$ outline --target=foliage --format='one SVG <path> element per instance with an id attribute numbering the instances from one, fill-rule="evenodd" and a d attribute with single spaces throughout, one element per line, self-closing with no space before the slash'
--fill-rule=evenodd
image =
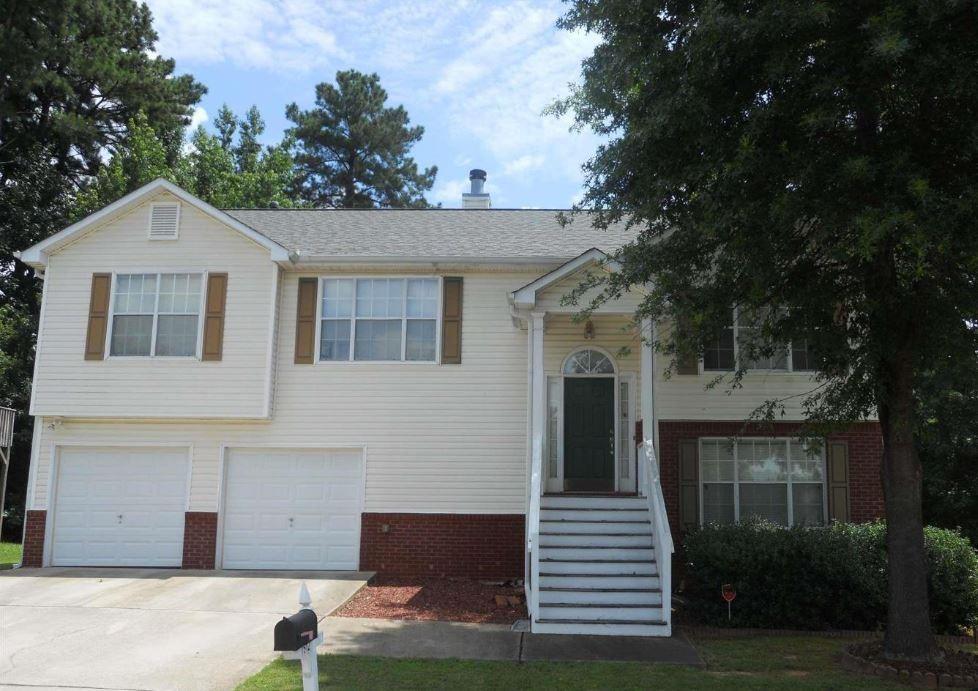
<path id="1" fill-rule="evenodd" d="M 74 217 L 81 218 L 114 201 L 129 192 L 157 178 L 168 179 L 207 202 L 220 208 L 243 207 L 293 206 L 292 199 L 289 195 L 293 166 L 288 142 L 262 150 L 256 139 L 264 131 L 264 124 L 256 108 L 249 109 L 248 120 L 242 124 L 225 105 L 219 114 L 217 135 L 211 134 L 199 126 L 172 165 L 167 160 L 163 143 L 141 113 L 129 123 L 129 135 L 122 145 L 115 147 L 110 161 L 99 173 L 94 182 L 79 194 Z"/>
<path id="2" fill-rule="evenodd" d="M 597 224 L 627 223 L 639 236 L 616 256 L 622 271 L 597 277 L 600 302 L 639 284 L 650 288 L 638 315 L 681 327 L 657 330 L 654 346 L 672 358 L 699 351 L 729 319 L 731 305 L 758 328 L 740 342 L 743 357 L 727 382 L 739 387 L 749 361 L 795 342 L 808 341 L 818 372 L 801 406 L 813 432 L 878 413 L 884 438 L 884 480 L 890 561 L 898 565 L 889 580 L 887 654 L 926 658 L 936 653 L 928 625 L 919 461 L 912 440 L 919 423 L 913 397 L 923 372 L 935 364 L 973 356 L 978 348 L 978 233 L 973 232 L 978 204 L 978 5 L 953 0 L 931 3 L 891 0 L 872 3 L 744 2 L 678 3 L 665 1 L 577 0 L 561 22 L 566 29 L 595 31 L 603 40 L 584 63 L 582 86 L 553 110 L 573 113 L 579 126 L 590 127 L 609 139 L 585 166 L 586 186 L 582 206 L 594 208 Z M 771 419 L 788 413 L 785 400 L 771 400 L 756 413 Z"/>
<path id="3" fill-rule="evenodd" d="M 710 525 L 686 535 L 684 548 L 686 565 L 683 594 L 692 618 L 716 626 L 804 629 L 842 629 L 877 630 L 886 622 L 887 588 L 886 527 L 883 523 L 853 524 L 835 523 L 827 527 L 785 528 L 762 522 L 723 526 Z M 930 527 L 925 529 L 932 625 L 938 632 L 953 634 L 978 623 L 978 556 L 968 540 L 955 531 Z M 719 597 L 722 584 L 731 583 L 738 594 L 731 608 L 733 621 L 727 622 L 727 604 Z"/>
<path id="4" fill-rule="evenodd" d="M 939 362 L 923 374 L 917 391 L 918 409 L 918 425 L 917 442 L 923 468 L 923 517 L 929 523 L 945 527 L 957 527 L 978 546 L 978 484 L 975 474 L 978 463 L 978 356 L 954 358 Z"/>
<path id="5" fill-rule="evenodd" d="M 408 114 L 403 106 L 387 107 L 387 92 L 381 87 L 378 75 L 349 70 L 336 72 L 336 85 L 322 82 L 316 86 L 316 100 L 314 109 L 301 111 L 295 102 L 287 107 L 286 116 L 295 124 L 289 131 L 297 143 L 297 189 L 302 198 L 317 206 L 344 207 L 397 207 L 422 208 L 430 206 L 423 194 L 434 185 L 437 167 L 431 167 L 419 172 L 416 162 L 409 155 L 410 150 L 422 137 L 425 128 L 418 126 L 410 127 Z"/>
<path id="6" fill-rule="evenodd" d="M 68 224 L 74 195 L 80 185 L 98 172 L 104 148 L 124 141 L 127 122 L 143 111 L 171 160 L 177 155 L 182 130 L 190 121 L 191 107 L 205 91 L 190 75 L 174 75 L 174 62 L 154 54 L 155 36 L 148 7 L 129 0 L 39 0 L 30 3 L 0 0 L 0 203 L 0 400 L 0 404 L 18 409 L 6 507 L 19 518 L 26 482 L 33 422 L 27 414 L 40 286 L 32 270 L 15 260 L 12 254 L 33 244 Z"/>

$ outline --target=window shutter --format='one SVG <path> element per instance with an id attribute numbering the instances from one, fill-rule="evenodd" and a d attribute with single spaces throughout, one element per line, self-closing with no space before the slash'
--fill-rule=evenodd
<path id="1" fill-rule="evenodd" d="M 202 361 L 220 361 L 222 357 L 222 350 L 228 277 L 228 273 L 209 273 L 207 281 L 202 354 Z"/>
<path id="2" fill-rule="evenodd" d="M 84 357 L 85 360 L 104 360 L 104 354 L 111 288 L 112 275 L 108 273 L 97 273 L 92 276 L 91 289 L 86 341 Z"/>
<path id="3" fill-rule="evenodd" d="M 677 361 L 676 372 L 680 375 L 695 375 L 699 374 L 698 354 L 694 352 L 677 353 Z M 684 330 L 684 324 L 688 325 L 688 321 L 680 319 L 677 323 L 677 330 Z"/>
<path id="4" fill-rule="evenodd" d="M 698 439 L 686 439 L 680 441 L 679 456 L 679 482 L 680 524 L 683 531 L 693 530 L 699 526 L 699 508 L 698 504 L 699 496 L 698 469 Z"/>
<path id="5" fill-rule="evenodd" d="M 850 501 L 848 463 L 848 446 L 846 441 L 829 441 L 827 445 L 828 517 L 830 521 L 850 522 Z"/>
<path id="6" fill-rule="evenodd" d="M 442 354 L 441 363 L 446 364 L 462 364 L 462 319 L 463 281 L 462 277 L 444 277 L 443 282 L 443 315 Z"/>
<path id="7" fill-rule="evenodd" d="M 295 354 L 294 360 L 295 364 L 313 364 L 314 360 L 315 336 L 315 325 L 317 290 L 317 280 L 314 276 L 313 277 L 299 278 L 298 285 Z"/>

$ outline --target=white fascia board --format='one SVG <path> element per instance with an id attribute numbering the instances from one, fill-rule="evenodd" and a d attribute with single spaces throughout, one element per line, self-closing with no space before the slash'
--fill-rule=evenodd
<path id="1" fill-rule="evenodd" d="M 473 264 L 527 266 L 540 266 L 562 264 L 567 261 L 567 257 L 547 256 L 512 257 L 456 256 L 421 256 L 399 255 L 301 255 L 294 262 L 296 266 L 319 264 L 355 264 L 372 265 L 395 264 L 417 264 L 421 265 L 442 264 Z"/>
<path id="2" fill-rule="evenodd" d="M 290 262 L 290 255 L 287 249 L 241 222 L 166 180 L 158 178 L 72 225 L 36 244 L 14 255 L 23 262 L 35 268 L 46 266 L 49 254 L 80 234 L 112 216 L 125 208 L 161 191 L 167 192 L 248 238 L 257 244 L 269 250 L 273 262 Z"/>
<path id="3" fill-rule="evenodd" d="M 601 264 L 605 270 L 616 271 L 621 267 L 617 262 L 609 259 L 608 255 L 600 249 L 592 248 L 510 294 L 510 302 L 519 309 L 530 309 L 534 307 L 539 292 L 582 269 L 592 264 Z"/>

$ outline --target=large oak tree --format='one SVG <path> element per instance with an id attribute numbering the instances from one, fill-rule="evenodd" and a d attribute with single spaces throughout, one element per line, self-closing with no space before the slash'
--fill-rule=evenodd
<path id="1" fill-rule="evenodd" d="M 744 357 L 772 353 L 776 343 L 807 340 L 817 359 L 818 374 L 804 405 L 813 428 L 878 414 L 883 436 L 882 478 L 887 522 L 889 609 L 884 648 L 886 655 L 928 659 L 937 655 L 928 615 L 927 576 L 921 514 L 921 467 L 913 441 L 918 422 L 914 396 L 923 372 L 959 358 L 973 358 L 978 345 L 978 3 L 962 0 L 880 0 L 851 3 L 770 0 L 686 2 L 670 0 L 576 0 L 562 21 L 564 28 L 594 31 L 603 39 L 583 66 L 583 84 L 557 111 L 573 111 L 580 126 L 591 126 L 608 139 L 586 166 L 587 183 L 582 205 L 596 208 L 601 224 L 624 219 L 639 230 L 638 239 L 619 253 L 623 269 L 603 284 L 606 297 L 639 283 L 652 286 L 641 314 L 683 327 L 656 333 L 655 346 L 676 360 L 699 349 L 729 318 L 731 305 L 760 325 L 759 338 L 744 344 Z M 784 402 L 772 401 L 766 412 L 776 415 Z M 736 386 L 745 362 L 731 378 Z"/>

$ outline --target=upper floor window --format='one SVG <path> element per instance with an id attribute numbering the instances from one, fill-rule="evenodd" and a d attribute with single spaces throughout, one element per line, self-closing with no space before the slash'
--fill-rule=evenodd
<path id="1" fill-rule="evenodd" d="M 816 447 L 798 439 L 759 439 L 701 439 L 700 444 L 700 477 L 702 493 L 702 522 L 727 524 L 754 518 L 760 518 L 782 525 L 814 525 L 823 523 L 825 499 L 823 446 Z"/>
<path id="2" fill-rule="evenodd" d="M 759 330 L 758 322 L 750 320 L 733 309 L 730 314 L 731 320 L 729 325 L 722 327 L 716 336 L 704 346 L 703 365 L 705 371 L 728 371 L 736 369 L 736 364 L 747 350 L 747 344 L 754 342 L 758 338 Z M 771 356 L 760 356 L 746 362 L 745 367 L 750 370 L 795 371 L 810 371 L 814 369 L 812 354 L 807 341 L 803 340 L 777 350 Z"/>
<path id="3" fill-rule="evenodd" d="M 374 278 L 346 279 L 331 278 L 322 280 L 320 344 L 320 361 L 405 361 L 436 362 L 439 311 L 439 280 L 435 278 Z"/>
<path id="4" fill-rule="evenodd" d="M 198 273 L 152 273 L 148 274 L 116 274 L 113 292 L 110 356 L 196 356 L 197 350 L 202 291 L 202 275 Z"/>

